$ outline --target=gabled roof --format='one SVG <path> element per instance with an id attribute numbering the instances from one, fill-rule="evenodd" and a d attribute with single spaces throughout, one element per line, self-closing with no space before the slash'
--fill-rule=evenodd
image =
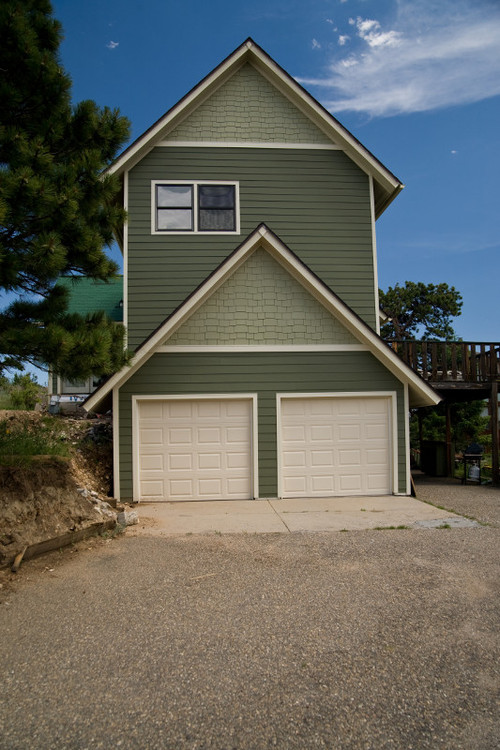
<path id="1" fill-rule="evenodd" d="M 402 382 L 409 385 L 410 406 L 428 406 L 438 404 L 441 398 L 394 353 L 372 329 L 359 317 L 292 252 L 266 225 L 262 224 L 230 255 L 226 258 L 210 276 L 150 335 L 136 351 L 130 364 L 112 376 L 85 401 L 84 408 L 88 411 L 95 409 L 114 387 L 119 387 L 130 378 L 187 319 L 240 267 L 257 248 L 262 247 L 334 316 L 385 366 Z"/>
<path id="2" fill-rule="evenodd" d="M 162 140 L 238 70 L 247 62 L 252 65 L 356 163 L 364 171 L 374 178 L 375 209 L 377 218 L 392 201 L 404 186 L 398 178 L 393 174 L 311 95 L 268 55 L 262 48 L 249 38 L 123 152 L 108 169 L 108 173 L 120 174 L 131 168 L 158 143 Z"/>
<path id="3" fill-rule="evenodd" d="M 69 293 L 67 312 L 71 314 L 76 313 L 83 316 L 98 311 L 104 311 L 110 319 L 119 322 L 123 322 L 123 276 L 117 276 L 113 277 L 107 281 L 96 280 L 83 276 L 70 277 L 66 276 L 58 279 L 57 284 L 67 289 Z"/>

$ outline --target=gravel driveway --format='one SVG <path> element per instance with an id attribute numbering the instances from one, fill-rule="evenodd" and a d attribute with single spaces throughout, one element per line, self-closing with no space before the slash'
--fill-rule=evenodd
<path id="1" fill-rule="evenodd" d="M 121 536 L 23 565 L 14 589 L 5 595 L 0 618 L 3 673 L 0 748 L 312 748 L 408 748 L 498 749 L 499 725 L 499 530 L 492 525 L 477 528 L 367 531 L 341 533 L 208 535 L 162 538 Z M 494 524 L 500 520 L 500 491 L 475 487 L 456 488 L 437 483 L 433 500 L 461 512 L 457 502 L 476 508 Z M 431 484 L 418 490 L 432 495 Z"/>

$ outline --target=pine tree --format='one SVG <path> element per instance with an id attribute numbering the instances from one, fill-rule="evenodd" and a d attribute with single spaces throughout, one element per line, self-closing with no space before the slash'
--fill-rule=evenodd
<path id="1" fill-rule="evenodd" d="M 67 292 L 55 284 L 60 275 L 83 275 L 106 281 L 118 272 L 117 266 L 107 256 L 104 248 L 112 243 L 113 235 L 125 218 L 119 199 L 119 186 L 113 177 L 102 174 L 128 137 L 129 123 L 116 109 L 100 108 L 91 100 L 71 106 L 71 80 L 61 67 L 58 54 L 61 37 L 61 24 L 53 18 L 50 0 L 4 0 L 0 5 L 0 306 L 0 372 L 8 368 L 22 369 L 23 362 L 49 366 L 60 375 L 73 379 L 111 373 L 127 360 L 123 350 L 123 328 L 100 314 L 84 317 L 67 314 Z"/>

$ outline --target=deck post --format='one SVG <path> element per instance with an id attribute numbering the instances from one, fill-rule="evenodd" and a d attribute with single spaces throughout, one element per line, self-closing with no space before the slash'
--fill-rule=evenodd
<path id="1" fill-rule="evenodd" d="M 446 460 L 447 476 L 452 478 L 454 467 L 454 456 L 452 456 L 451 426 L 451 407 L 449 401 L 446 404 Z"/>
<path id="2" fill-rule="evenodd" d="M 492 481 L 494 485 L 500 485 L 499 460 L 499 447 L 498 402 L 498 383 L 495 379 L 491 385 L 491 394 L 490 398 L 491 418 L 492 450 Z"/>

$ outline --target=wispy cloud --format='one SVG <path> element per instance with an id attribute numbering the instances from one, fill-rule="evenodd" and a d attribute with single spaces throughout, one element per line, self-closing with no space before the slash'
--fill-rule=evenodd
<path id="1" fill-rule="evenodd" d="M 357 17 L 349 19 L 351 39 L 348 57 L 335 57 L 328 66 L 328 72 L 323 78 L 299 79 L 304 84 L 322 87 L 327 93 L 320 98 L 332 112 L 353 111 L 363 112 L 375 117 L 427 111 L 449 106 L 474 102 L 500 94 L 500 6 L 497 0 L 394 0 L 395 15 L 391 23 L 372 18 Z M 341 47 L 348 41 L 349 35 L 340 33 L 338 42 Z"/>
<path id="2" fill-rule="evenodd" d="M 119 42 L 113 41 L 109 41 L 106 46 L 108 49 L 112 50 L 119 46 Z"/>
<path id="3" fill-rule="evenodd" d="M 321 45 L 314 37 L 312 40 L 312 48 L 315 49 L 321 49 Z"/>

